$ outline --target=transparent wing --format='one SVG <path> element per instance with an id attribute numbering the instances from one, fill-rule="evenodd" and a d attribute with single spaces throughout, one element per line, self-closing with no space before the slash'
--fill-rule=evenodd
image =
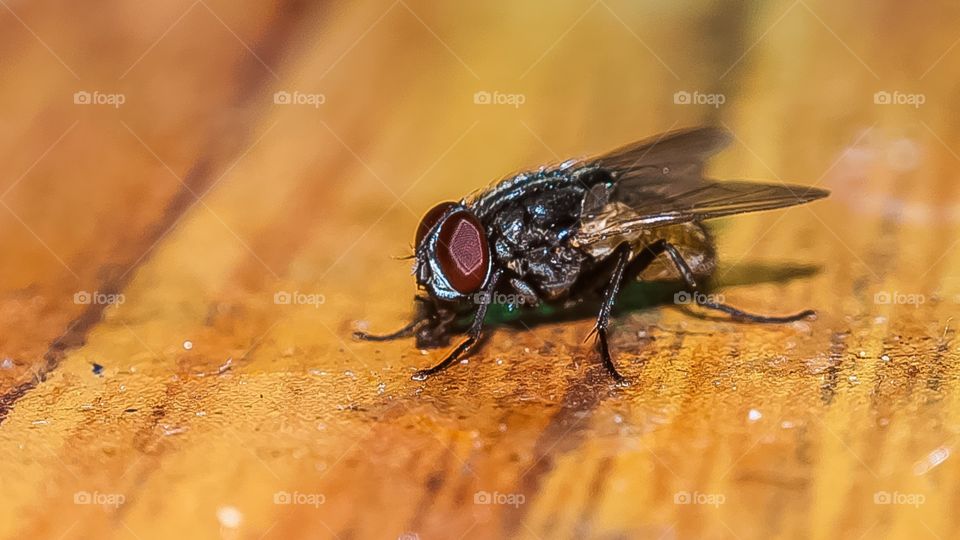
<path id="1" fill-rule="evenodd" d="M 623 185 L 633 181 L 642 181 L 650 190 L 658 182 L 672 181 L 676 177 L 700 177 L 704 161 L 729 143 L 730 136 L 725 131 L 714 128 L 698 128 L 667 133 L 642 141 L 630 144 L 598 156 L 586 159 L 572 159 L 560 164 L 541 168 L 549 174 L 529 172 L 512 175 L 495 182 L 488 187 L 464 198 L 464 203 L 470 205 L 480 217 L 492 214 L 502 205 L 533 191 L 565 189 L 573 185 L 577 188 L 605 184 L 611 177 L 606 174 L 593 174 L 599 171 L 616 175 L 616 179 Z"/>
<path id="2" fill-rule="evenodd" d="M 786 184 L 745 181 L 716 181 L 702 178 L 704 161 L 729 143 L 729 134 L 711 127 L 673 133 L 623 147 L 593 159 L 591 163 L 607 173 L 591 177 L 606 177 L 610 181 L 593 184 L 585 201 L 579 230 L 573 239 L 576 245 L 586 246 L 598 242 L 609 244 L 620 238 L 627 242 L 645 229 L 744 213 L 780 208 L 804 203 L 827 196 L 829 192 L 821 189 Z"/>
<path id="3" fill-rule="evenodd" d="M 701 176 L 704 162 L 729 144 L 731 140 L 730 133 L 718 128 L 704 127 L 677 131 L 666 133 L 641 141 L 629 144 L 588 160 L 614 174 L 616 179 L 621 182 L 636 179 L 652 182 L 674 178 L 693 178 Z"/>

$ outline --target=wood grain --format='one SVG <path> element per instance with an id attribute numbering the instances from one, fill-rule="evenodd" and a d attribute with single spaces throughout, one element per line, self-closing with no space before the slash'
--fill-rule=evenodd
<path id="1" fill-rule="evenodd" d="M 896 2 L 634 3 L 610 0 L 565 3 L 277 2 L 253 6 L 210 0 L 164 2 L 25 3 L 0 4 L 0 118 L 0 241 L 6 260 L 0 269 L 0 438 L 0 538 L 710 538 L 955 537 L 960 499 L 957 315 L 960 304 L 960 213 L 957 30 L 960 8 L 942 2 L 911 6 Z M 651 305 L 645 288 L 618 313 L 611 346 L 632 387 L 614 388 L 586 342 L 590 318 L 505 323 L 470 361 L 424 383 L 409 380 L 414 370 L 439 360 L 444 350 L 419 352 L 409 341 L 375 344 L 351 341 L 353 329 L 391 330 L 409 318 L 414 287 L 404 256 L 421 213 L 438 201 L 458 198 L 512 171 L 602 150 L 662 131 L 709 122 L 731 129 L 737 141 L 710 166 L 718 178 L 768 178 L 829 188 L 834 195 L 813 205 L 715 222 L 720 259 L 715 292 L 739 308 L 781 314 L 814 307 L 818 320 L 779 326 L 743 325 L 673 305 Z M 122 106 L 76 104 L 75 91 L 124 96 Z M 521 105 L 474 103 L 477 91 L 522 96 Z M 676 92 L 709 97 L 721 105 L 675 103 Z"/>

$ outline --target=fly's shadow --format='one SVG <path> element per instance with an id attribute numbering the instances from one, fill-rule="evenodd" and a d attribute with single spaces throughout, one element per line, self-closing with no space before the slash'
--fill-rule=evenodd
<path id="1" fill-rule="evenodd" d="M 574 306 L 567 308 L 549 305 L 544 305 L 531 309 L 499 305 L 491 306 L 486 320 L 489 324 L 521 330 L 547 324 L 584 320 L 593 318 L 602 299 L 602 290 L 596 294 L 584 298 Z M 818 274 L 822 269 L 819 265 L 808 265 L 755 263 L 739 265 L 728 269 L 720 268 L 715 275 L 716 280 L 707 281 L 703 290 L 703 294 L 710 294 L 718 290 L 741 286 L 761 284 L 786 284 L 795 280 L 811 277 Z M 635 281 L 625 286 L 621 291 L 614 314 L 620 316 L 660 306 L 676 304 L 675 296 L 684 292 L 683 282 L 678 280 L 657 280 L 653 281 Z M 734 320 L 692 309 L 682 303 L 686 312 L 692 316 L 706 320 Z M 458 331 L 464 331 L 469 324 L 469 319 L 465 318 L 457 323 Z"/>

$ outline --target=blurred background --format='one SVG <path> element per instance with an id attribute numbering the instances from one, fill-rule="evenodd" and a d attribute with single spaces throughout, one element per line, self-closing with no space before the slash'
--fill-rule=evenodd
<path id="1" fill-rule="evenodd" d="M 0 248 L 0 480 L 0 535 L 11 538 L 270 538 L 591 538 L 952 537 L 957 530 L 958 351 L 954 339 L 960 296 L 960 123 L 960 6 L 953 2 L 828 1 L 714 2 L 390 2 L 32 2 L 0 0 Z M 409 381 L 412 370 L 438 361 L 445 351 L 420 352 L 408 341 L 375 345 L 350 340 L 353 329 L 392 330 L 409 318 L 414 284 L 406 261 L 420 216 L 437 201 L 457 199 L 511 172 L 602 151 L 655 133 L 704 124 L 725 126 L 736 138 L 709 168 L 715 177 L 780 180 L 831 189 L 832 197 L 812 205 L 718 222 L 720 268 L 716 280 L 730 303 L 756 312 L 784 313 L 815 307 L 819 319 L 776 328 L 694 317 L 673 307 L 632 310 L 620 316 L 612 345 L 632 388 L 613 389 L 585 342 L 591 320 L 502 329 L 469 362 L 426 384 Z"/>

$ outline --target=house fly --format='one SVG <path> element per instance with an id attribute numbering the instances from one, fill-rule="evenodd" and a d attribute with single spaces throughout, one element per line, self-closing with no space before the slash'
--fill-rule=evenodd
<path id="1" fill-rule="evenodd" d="M 829 192 L 811 187 L 748 181 L 718 181 L 703 178 L 704 161 L 728 144 L 731 136 L 723 130 L 708 127 L 671 132 L 627 145 L 601 155 L 519 173 L 456 202 L 442 202 L 431 209 L 420 222 L 415 236 L 414 273 L 420 292 L 415 296 L 416 316 L 408 325 L 387 336 L 356 332 L 358 340 L 386 340 L 415 336 L 419 348 L 445 346 L 463 316 L 472 317 L 465 338 L 440 363 L 412 375 L 418 381 L 444 370 L 469 353 L 480 341 L 489 304 L 497 299 L 509 299 L 510 307 L 531 308 L 543 303 L 568 308 L 595 295 L 601 299 L 594 330 L 601 363 L 619 385 L 626 382 L 613 363 L 608 346 L 608 324 L 621 286 L 629 280 L 680 277 L 691 299 L 700 307 L 723 312 L 735 320 L 763 323 L 786 323 L 814 315 L 812 309 L 786 316 L 766 316 L 749 313 L 702 295 L 699 286 L 716 268 L 715 244 L 703 220 L 802 204 L 827 196 Z"/>

